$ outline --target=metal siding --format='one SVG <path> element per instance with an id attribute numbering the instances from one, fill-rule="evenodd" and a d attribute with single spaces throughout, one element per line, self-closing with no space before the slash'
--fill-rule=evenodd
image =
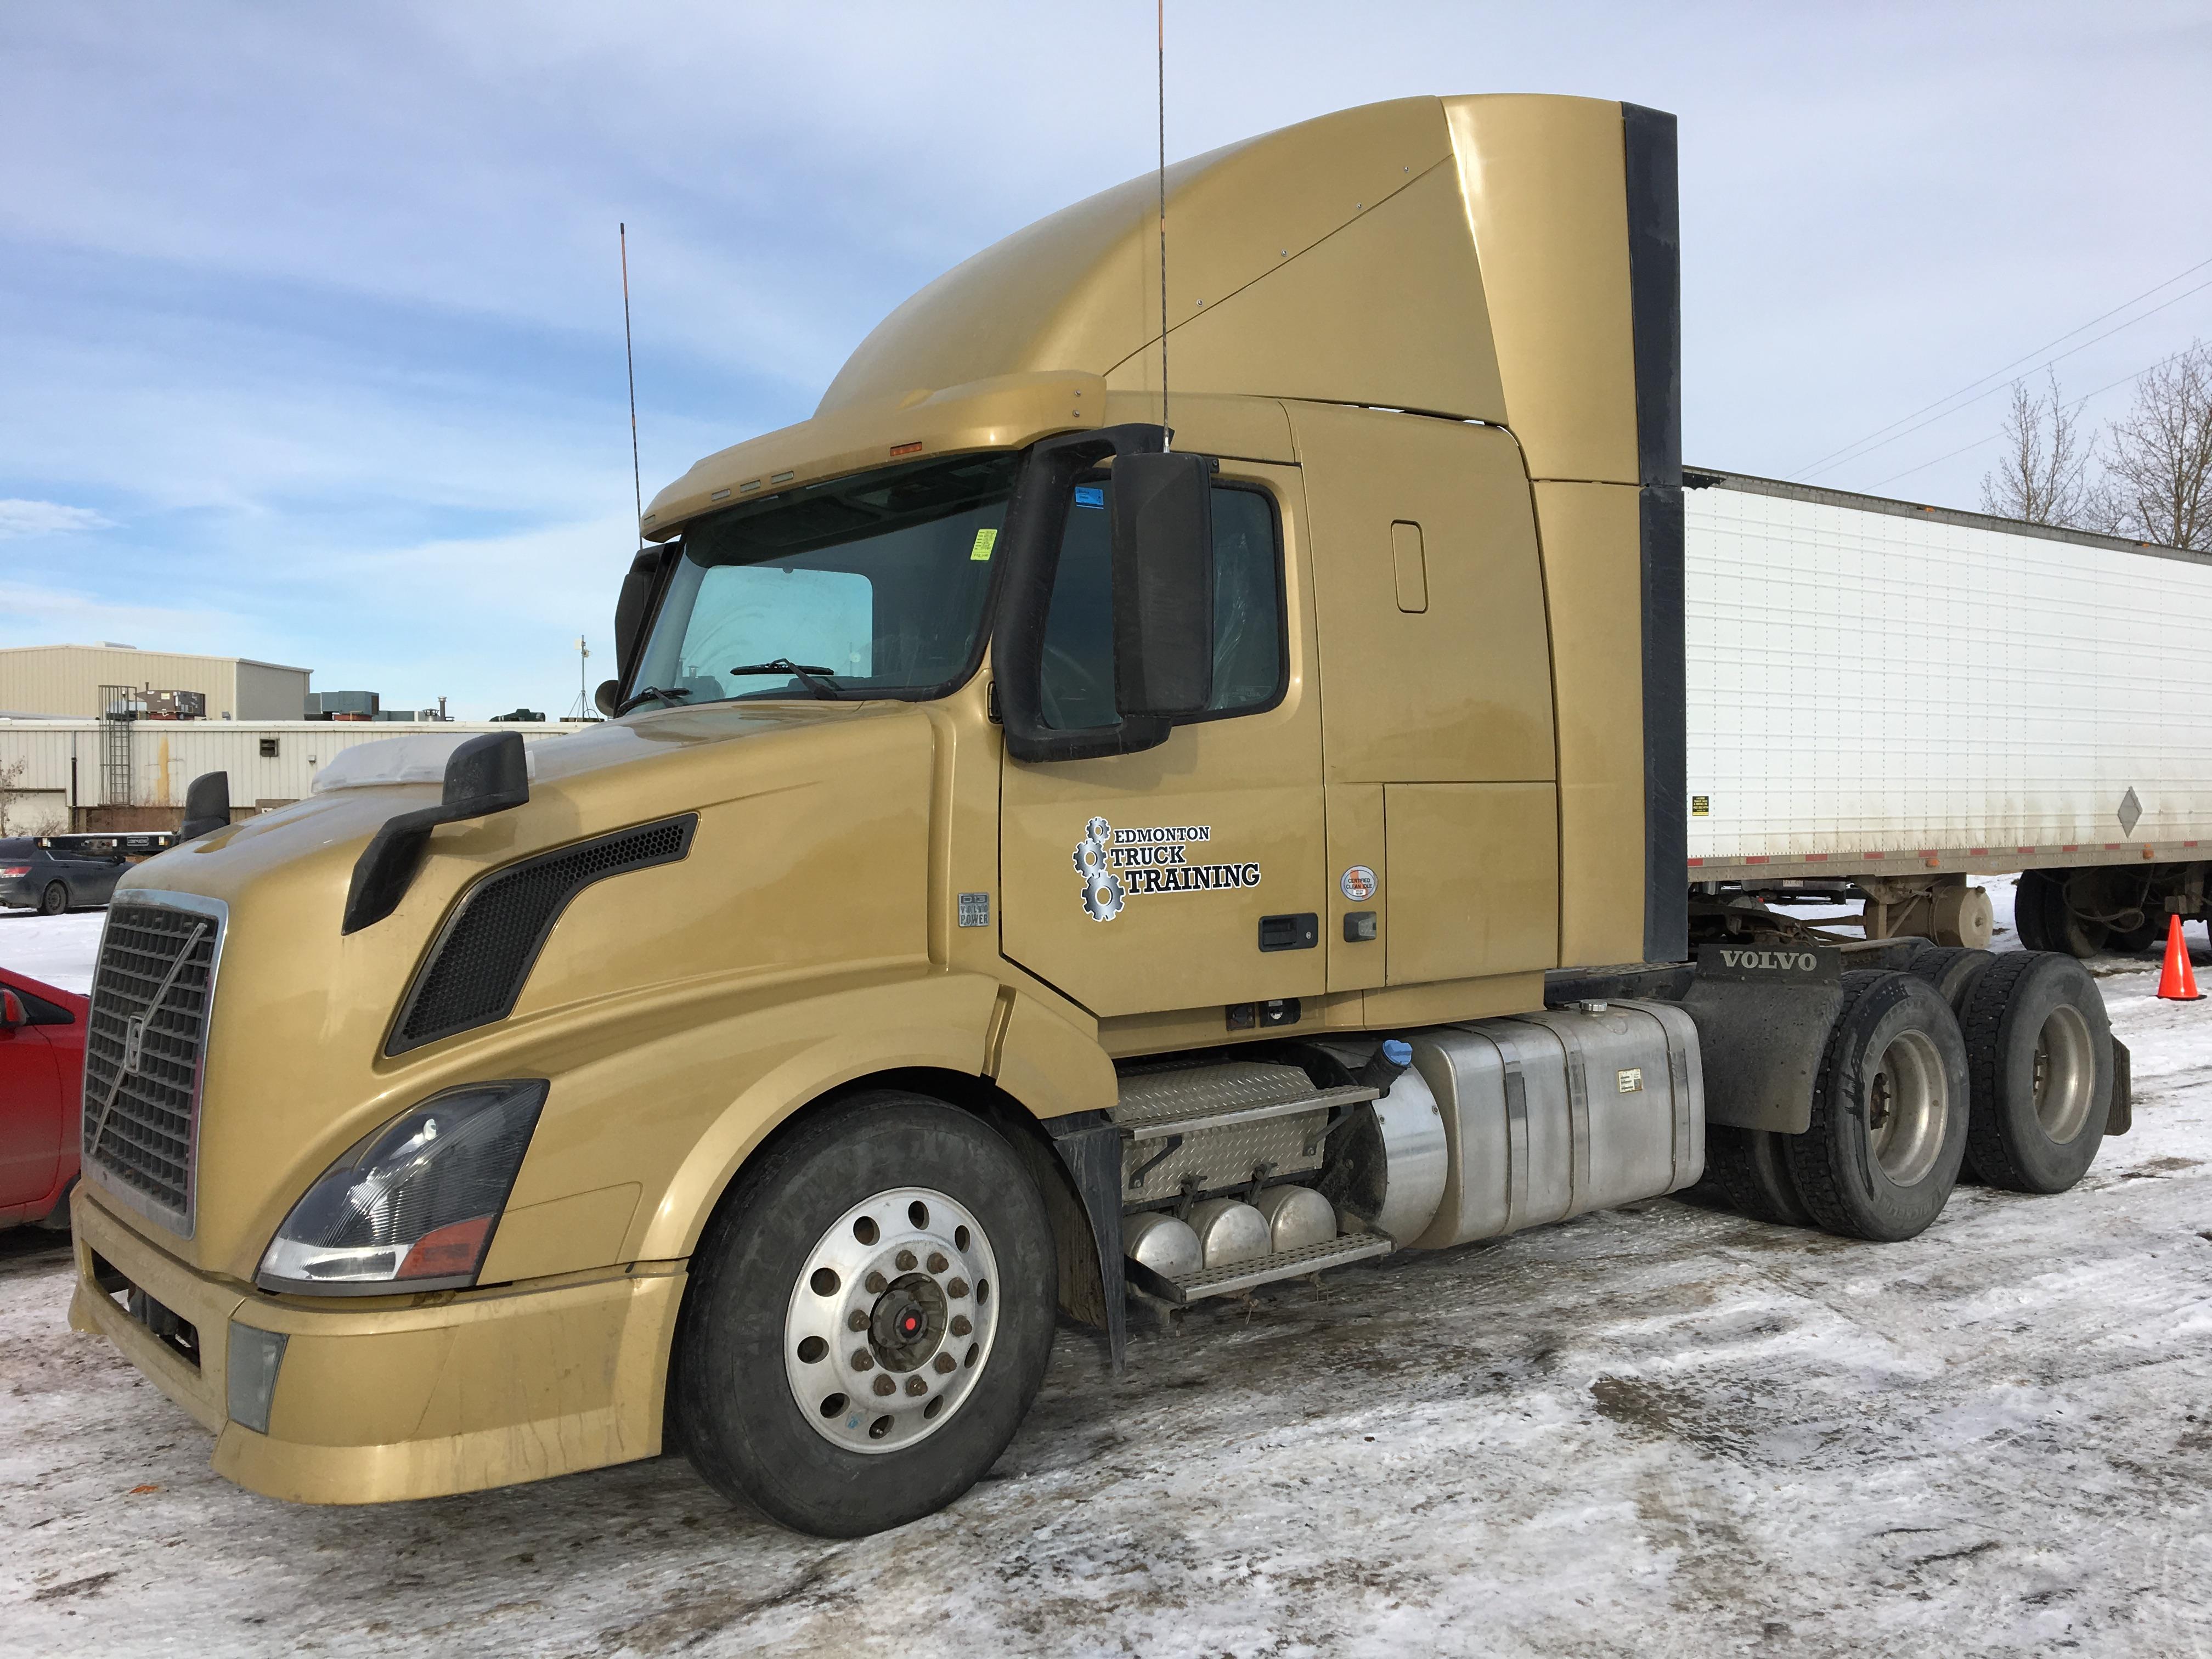
<path id="1" fill-rule="evenodd" d="M 465 734 L 516 731 L 531 741 L 585 728 L 578 725 L 470 722 L 428 724 L 355 722 L 226 722 L 222 721 L 133 721 L 132 743 L 133 805 L 180 806 L 191 780 L 203 773 L 222 769 L 229 774 L 233 803 L 242 808 L 260 800 L 295 800 L 309 794 L 313 774 L 341 749 L 371 741 L 424 732 Z M 100 793 L 100 722 L 91 720 L 28 721 L 0 720 L 0 765 L 21 758 L 27 762 L 23 788 L 67 791 L 72 749 L 79 757 L 77 805 L 106 805 Z M 258 751 L 264 737 L 278 740 L 278 757 L 264 759 Z"/>
<path id="2" fill-rule="evenodd" d="M 1687 491 L 1688 793 L 1710 798 L 1711 816 L 1690 818 L 1690 856 L 1707 866 L 1826 859 L 1848 870 L 1876 852 L 1905 856 L 1887 868 L 1905 874 L 1930 850 L 2080 848 L 2138 860 L 2144 843 L 2179 859 L 2181 842 L 2212 842 L 2212 710 L 2185 693 L 2212 623 L 2212 566 L 2195 561 L 1962 522 L 1723 487 Z M 2117 814 L 2130 787 L 2142 811 L 2130 834 Z"/>
<path id="3" fill-rule="evenodd" d="M 237 701 L 234 715 L 240 721 L 297 720 L 305 714 L 311 676 L 309 671 L 242 661 L 236 665 Z"/>

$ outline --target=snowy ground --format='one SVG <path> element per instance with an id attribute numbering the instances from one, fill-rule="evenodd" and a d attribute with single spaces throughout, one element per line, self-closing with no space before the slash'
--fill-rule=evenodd
<path id="1" fill-rule="evenodd" d="M 67 990 L 89 994 L 94 960 L 106 917 L 105 908 L 47 918 L 28 909 L 0 908 L 0 966 Z"/>
<path id="2" fill-rule="evenodd" d="M 2039 1200 L 1963 1187 L 1936 1229 L 1903 1246 L 1858 1245 L 1661 1200 L 1490 1244 L 1401 1257 L 1193 1315 L 1183 1336 L 1141 1338 L 1119 1380 L 1086 1335 L 1064 1331 L 1042 1400 L 1000 1467 L 952 1510 L 875 1540 L 824 1545 L 732 1515 L 673 1458 L 473 1497 L 366 1510 L 292 1509 L 241 1492 L 208 1472 L 209 1438 L 97 1342 L 65 1329 L 66 1260 L 43 1236 L 0 1234 L 0 1617 L 9 1651 L 873 1655 L 1819 1655 L 2206 1654 L 2212 1633 L 2212 1006 L 2156 1003 L 2152 961 L 2097 963 L 2116 1025 L 2135 1052 L 2138 1119 L 2073 1194 Z M 44 948 L 36 932 L 0 918 L 0 963 Z"/>

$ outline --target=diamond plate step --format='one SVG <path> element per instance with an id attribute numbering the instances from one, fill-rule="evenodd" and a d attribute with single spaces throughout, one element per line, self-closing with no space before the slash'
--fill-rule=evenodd
<path id="1" fill-rule="evenodd" d="M 1185 1304 L 1206 1297 L 1235 1293 L 1266 1284 L 1306 1275 L 1390 1253 L 1395 1247 L 1391 1238 L 1381 1234 L 1347 1235 L 1325 1243 L 1275 1253 L 1249 1261 L 1207 1269 L 1178 1279 L 1153 1273 L 1133 1261 L 1127 1264 L 1131 1280 L 1151 1293 L 1175 1304 Z"/>

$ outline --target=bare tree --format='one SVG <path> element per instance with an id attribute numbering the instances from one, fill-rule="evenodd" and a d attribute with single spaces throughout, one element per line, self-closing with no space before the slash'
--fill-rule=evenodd
<path id="1" fill-rule="evenodd" d="M 23 780 L 27 769 L 27 760 L 19 759 L 0 763 L 0 837 L 10 832 L 11 817 L 15 817 L 28 792 L 23 786 Z"/>
<path id="2" fill-rule="evenodd" d="M 2047 390 L 2040 395 L 2031 392 L 2027 380 L 2014 381 L 2002 431 L 2006 451 L 1999 463 L 1984 476 L 1980 495 L 1984 512 L 2030 522 L 2078 528 L 2102 527 L 2102 501 L 2089 476 L 2096 447 L 2094 438 L 2084 441 L 2079 426 L 2079 405 L 2067 407 L 2054 372 L 2047 370 Z"/>
<path id="3" fill-rule="evenodd" d="M 2110 427 L 2105 476 L 2098 493 L 2108 525 L 2115 532 L 2167 546 L 2212 551 L 2212 349 L 2200 341 L 2138 377 L 2131 412 Z"/>

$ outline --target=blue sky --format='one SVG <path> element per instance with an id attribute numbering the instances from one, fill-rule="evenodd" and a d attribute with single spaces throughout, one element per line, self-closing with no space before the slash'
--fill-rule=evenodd
<path id="1" fill-rule="evenodd" d="M 1146 168 L 1153 142 L 1151 6 L 405 5 L 316 7 L 198 3 L 10 8 L 0 48 L 0 645 L 103 638 L 308 665 L 319 688 L 373 687 L 401 706 L 449 696 L 459 714 L 567 708 L 576 694 L 575 635 L 592 637 L 597 679 L 633 519 L 615 225 L 629 222 L 645 494 L 710 450 L 805 416 L 849 349 L 899 299 L 969 252 L 1053 209 Z M 1339 106 L 1417 93 L 1533 89 L 1630 98 L 1682 117 L 1687 448 L 1692 460 L 1784 477 L 2212 256 L 2203 180 L 2212 176 L 2212 11 L 2198 6 L 1171 4 L 1168 145 L 1177 156 Z M 1817 476 L 1817 482 L 1971 507 L 1995 429 L 2001 393 Z M 2102 387 L 2212 330 L 2211 267 L 2066 343 L 2120 328 L 2058 365 L 2070 392 Z M 2124 407 L 2124 386 L 2090 404 L 2093 420 Z"/>

